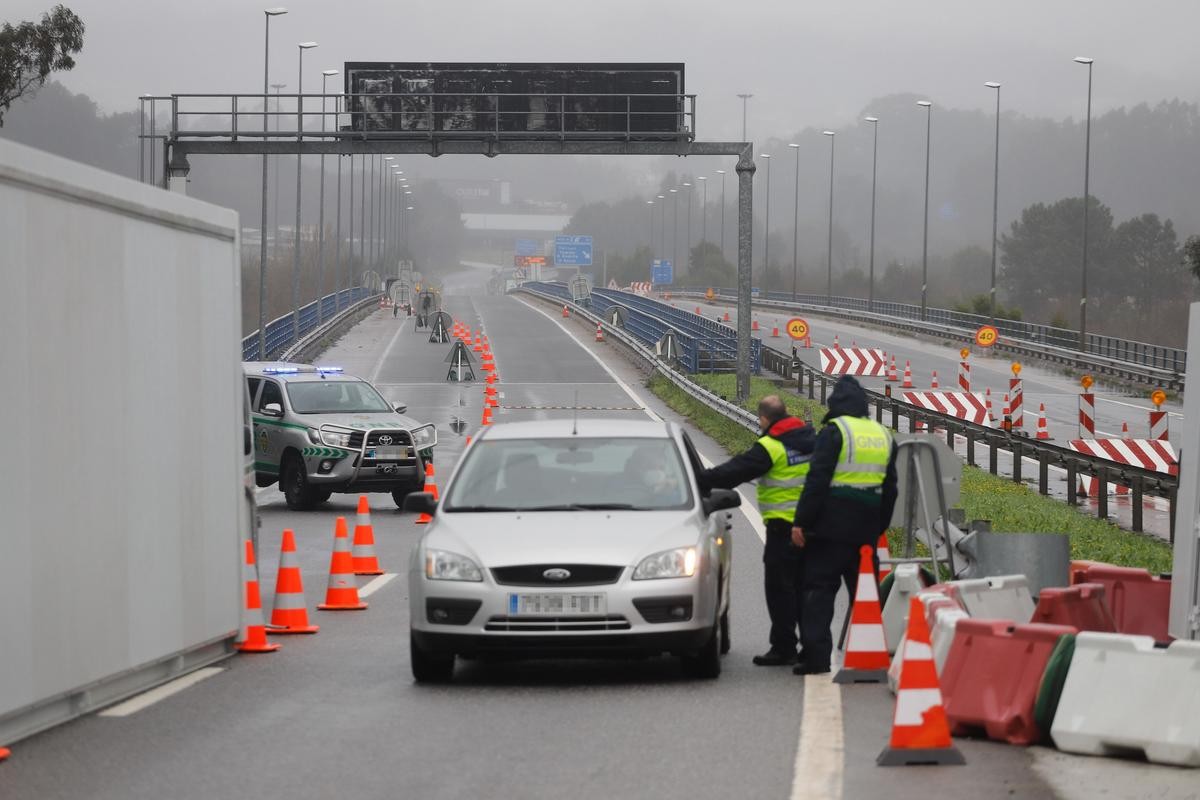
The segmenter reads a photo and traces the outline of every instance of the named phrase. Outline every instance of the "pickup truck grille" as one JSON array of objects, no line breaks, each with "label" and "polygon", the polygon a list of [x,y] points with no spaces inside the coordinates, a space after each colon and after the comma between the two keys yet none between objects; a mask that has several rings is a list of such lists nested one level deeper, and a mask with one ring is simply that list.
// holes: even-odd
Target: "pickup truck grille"
[{"label": "pickup truck grille", "polygon": [[[362,465],[367,467],[376,465],[377,461],[381,462],[411,464],[416,462],[416,455],[411,438],[407,430],[372,430],[365,433],[365,441],[364,454]],[[377,459],[369,455],[381,448],[390,450],[399,448],[400,452],[399,458],[393,455]]]}]

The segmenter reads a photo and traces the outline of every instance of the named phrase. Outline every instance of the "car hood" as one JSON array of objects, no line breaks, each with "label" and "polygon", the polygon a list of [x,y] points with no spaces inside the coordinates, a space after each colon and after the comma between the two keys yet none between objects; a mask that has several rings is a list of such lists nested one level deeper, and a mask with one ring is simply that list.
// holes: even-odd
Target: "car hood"
[{"label": "car hood", "polygon": [[458,552],[476,559],[486,568],[529,564],[555,563],[633,565],[644,556],[663,550],[698,543],[704,527],[699,511],[578,511],[573,512],[475,513],[438,514],[424,539],[424,546]]},{"label": "car hood", "polygon": [[359,430],[385,428],[402,428],[411,430],[423,424],[408,416],[394,412],[311,414],[300,415],[314,427],[319,427],[323,425],[333,425]]}]

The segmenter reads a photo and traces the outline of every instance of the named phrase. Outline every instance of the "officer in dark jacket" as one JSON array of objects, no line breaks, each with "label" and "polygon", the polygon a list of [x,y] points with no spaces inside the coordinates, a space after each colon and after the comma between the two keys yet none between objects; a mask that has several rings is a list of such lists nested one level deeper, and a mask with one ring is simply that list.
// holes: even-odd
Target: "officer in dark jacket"
[{"label": "officer in dark jacket", "polygon": [[790,665],[797,662],[797,630],[800,620],[802,552],[791,544],[790,533],[795,507],[802,493],[814,442],[813,429],[799,419],[788,415],[785,405],[777,395],[763,397],[758,407],[761,436],[750,449],[726,462],[703,472],[699,477],[701,489],[722,488],[730,489],[758,478],[757,494],[759,509],[766,527],[766,539],[763,556],[765,594],[771,623],[769,651],[753,658],[754,664],[766,666]]},{"label": "officer in dark jacket", "polygon": [[852,596],[857,580],[860,547],[876,544],[881,533],[888,527],[897,497],[896,450],[890,430],[868,418],[867,396],[854,377],[843,376],[836,384],[830,396],[822,430],[817,436],[806,483],[796,510],[791,542],[804,550],[804,564],[801,639],[803,659],[793,670],[796,674],[817,674],[829,672],[833,645],[831,627],[839,581],[844,582]]}]

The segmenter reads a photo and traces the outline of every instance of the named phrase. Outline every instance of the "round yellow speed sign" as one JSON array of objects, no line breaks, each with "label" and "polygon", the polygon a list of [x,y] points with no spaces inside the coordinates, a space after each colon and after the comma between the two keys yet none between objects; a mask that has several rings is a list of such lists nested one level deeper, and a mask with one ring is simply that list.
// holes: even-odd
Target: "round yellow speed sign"
[{"label": "round yellow speed sign", "polygon": [[1165,401],[1167,399],[1166,394],[1162,389],[1155,389],[1151,394],[1150,398],[1153,404],[1157,407],[1161,406]]},{"label": "round yellow speed sign", "polygon": [[789,319],[786,325],[788,335],[792,338],[798,340],[802,340],[808,338],[809,334],[809,327],[807,322],[800,318]]},{"label": "round yellow speed sign", "polygon": [[976,344],[981,347],[990,347],[995,344],[998,338],[998,332],[996,328],[990,325],[984,325],[977,330],[974,340]]}]

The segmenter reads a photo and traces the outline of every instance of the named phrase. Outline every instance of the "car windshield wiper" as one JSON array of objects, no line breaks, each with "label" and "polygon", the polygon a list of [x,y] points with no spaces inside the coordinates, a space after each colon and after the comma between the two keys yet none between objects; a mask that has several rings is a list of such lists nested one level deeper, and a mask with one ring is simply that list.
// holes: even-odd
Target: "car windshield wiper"
[{"label": "car windshield wiper", "polygon": [[506,506],[477,505],[448,506],[445,510],[449,512],[512,512],[522,510]]},{"label": "car windshield wiper", "polygon": [[528,507],[517,509],[521,511],[565,511],[588,510],[640,510],[639,507],[626,503],[573,503],[569,504],[562,504]]}]

